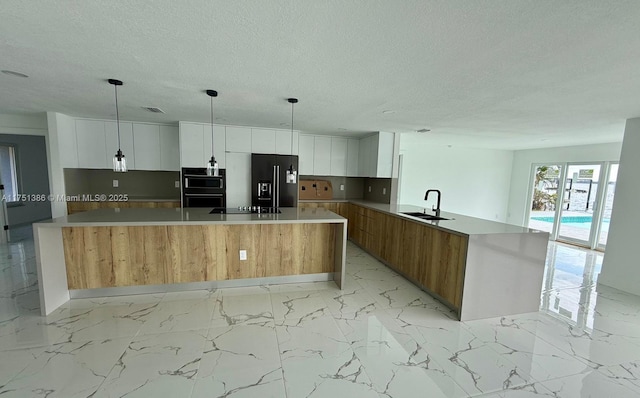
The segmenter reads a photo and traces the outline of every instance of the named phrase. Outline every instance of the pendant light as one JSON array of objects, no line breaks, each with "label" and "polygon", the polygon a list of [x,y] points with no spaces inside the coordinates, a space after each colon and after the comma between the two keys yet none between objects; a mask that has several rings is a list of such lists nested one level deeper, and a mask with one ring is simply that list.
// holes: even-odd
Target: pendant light
[{"label": "pendant light", "polygon": [[117,127],[118,143],[118,149],[113,159],[113,172],[127,172],[126,160],[124,155],[121,150],[120,130],[119,121],[119,114],[117,94],[117,87],[123,85],[122,81],[114,79],[108,79],[108,83],[114,85],[115,94],[116,116]]},{"label": "pendant light", "polygon": [[286,183],[293,184],[297,183],[297,172],[294,166],[293,144],[294,136],[294,106],[299,100],[295,98],[288,98],[287,100],[291,105],[291,157],[290,155],[291,162],[289,168],[286,172]]},{"label": "pendant light", "polygon": [[213,98],[218,96],[218,92],[214,90],[206,90],[206,94],[210,96],[211,106],[211,151],[212,155],[210,159],[207,163],[206,170],[208,176],[219,176],[219,167],[217,161],[215,160],[214,149],[214,123],[213,102]]}]

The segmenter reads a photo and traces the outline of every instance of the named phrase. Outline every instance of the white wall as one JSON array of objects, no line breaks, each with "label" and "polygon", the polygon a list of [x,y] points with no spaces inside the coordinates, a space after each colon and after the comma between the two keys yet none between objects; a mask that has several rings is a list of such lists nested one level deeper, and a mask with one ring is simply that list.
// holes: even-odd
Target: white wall
[{"label": "white wall", "polygon": [[[63,169],[60,156],[64,156],[68,148],[62,148],[58,136],[59,132],[65,130],[70,131],[75,129],[75,122],[73,118],[63,114],[52,112],[47,112],[48,133],[46,142],[49,171],[49,181],[51,194],[58,198],[62,198],[65,193],[65,186]],[[51,212],[53,218],[67,215],[66,202],[61,200],[55,200],[51,202]]]},{"label": "white wall", "polygon": [[598,282],[633,294],[640,295],[640,267],[638,267],[637,235],[640,222],[640,211],[638,211],[638,203],[640,196],[640,177],[638,173],[640,169],[640,158],[638,154],[640,150],[640,118],[627,120],[621,154],[611,221],[608,235],[607,246],[602,269]]},{"label": "white wall", "polygon": [[605,161],[615,161],[619,160],[622,143],[603,144],[549,148],[514,151],[513,168],[511,178],[507,219],[507,223],[526,226],[527,222],[525,218],[527,210],[530,204],[528,198],[530,188],[531,170],[533,164],[542,163],[549,163]]},{"label": "white wall", "polygon": [[47,135],[47,118],[45,113],[39,113],[35,114],[0,114],[0,126],[2,129],[2,134],[34,135],[45,136]]},{"label": "white wall", "polygon": [[[401,174],[399,184],[399,203],[425,206],[424,196],[427,189],[439,189],[442,193],[441,210],[475,217],[503,222],[506,218],[513,155],[513,151],[487,149],[467,148],[438,144],[430,140],[428,136],[410,133],[403,133],[400,139],[400,153],[402,157]],[[429,203],[435,203],[434,199],[429,198]]]}]

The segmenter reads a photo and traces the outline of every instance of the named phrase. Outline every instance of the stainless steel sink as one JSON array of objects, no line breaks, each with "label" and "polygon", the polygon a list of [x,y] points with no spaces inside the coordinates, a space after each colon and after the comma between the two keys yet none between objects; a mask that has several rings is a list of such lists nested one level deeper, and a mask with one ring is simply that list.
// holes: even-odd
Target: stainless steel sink
[{"label": "stainless steel sink", "polygon": [[437,216],[419,212],[404,212],[403,214],[419,218],[430,221],[449,220],[449,219]]}]

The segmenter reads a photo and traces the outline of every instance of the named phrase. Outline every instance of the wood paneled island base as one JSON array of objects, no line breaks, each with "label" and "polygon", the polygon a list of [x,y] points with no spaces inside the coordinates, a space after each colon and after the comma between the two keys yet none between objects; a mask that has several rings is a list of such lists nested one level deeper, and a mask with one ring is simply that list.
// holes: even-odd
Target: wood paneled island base
[{"label": "wood paneled island base", "polygon": [[[334,280],[340,289],[344,280],[346,249],[346,219],[325,209],[283,208],[281,214],[209,214],[209,209],[140,209],[122,208],[89,211],[34,224],[34,235],[42,315],[48,315],[71,298],[94,297],[216,288]],[[241,251],[247,255],[241,259]]]},{"label": "wood paneled island base", "polygon": [[[195,225],[163,226],[63,227],[63,241],[68,285],[69,289],[88,289],[131,286],[168,284],[325,273],[333,272],[336,229],[336,224],[315,224]],[[240,260],[239,250],[247,250],[247,260]]]}]

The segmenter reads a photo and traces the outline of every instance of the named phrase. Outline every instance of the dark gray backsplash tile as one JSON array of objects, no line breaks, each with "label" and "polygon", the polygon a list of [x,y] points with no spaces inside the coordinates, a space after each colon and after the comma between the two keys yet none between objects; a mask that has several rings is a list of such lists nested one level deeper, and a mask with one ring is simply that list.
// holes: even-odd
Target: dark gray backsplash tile
[{"label": "dark gray backsplash tile", "polygon": [[[145,171],[135,170],[124,173],[116,173],[111,170],[101,169],[64,169],[66,195],[91,194],[128,194],[131,199],[180,199],[180,188],[175,188],[175,181],[180,181],[180,173],[176,171]],[[113,188],[113,180],[118,180],[119,187]]]}]

